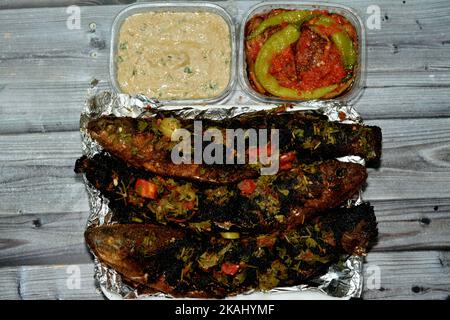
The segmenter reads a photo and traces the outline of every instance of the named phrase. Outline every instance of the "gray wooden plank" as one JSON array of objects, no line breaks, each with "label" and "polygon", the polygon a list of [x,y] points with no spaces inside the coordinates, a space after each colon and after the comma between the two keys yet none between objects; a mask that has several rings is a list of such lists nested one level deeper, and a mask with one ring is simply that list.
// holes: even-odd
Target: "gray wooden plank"
[{"label": "gray wooden plank", "polygon": [[[103,299],[103,296],[95,284],[93,263],[88,264],[64,265],[21,266],[0,268],[0,285],[1,289],[0,296],[3,299],[15,300],[20,299],[30,300],[37,299],[55,300],[74,299],[90,299],[94,300]],[[79,273],[79,281],[75,278]]]},{"label": "gray wooden plank", "polygon": [[62,213],[54,214],[31,214],[12,216],[4,216],[0,217],[0,229],[1,233],[0,242],[0,267],[9,266],[31,265],[44,264],[66,264],[86,262],[92,261],[86,246],[83,234],[85,229],[88,212],[83,212]]},{"label": "gray wooden plank", "polygon": [[367,122],[368,124],[379,125],[383,131],[383,152],[381,168],[369,170],[368,186],[365,191],[365,198],[369,200],[376,199],[407,199],[430,198],[446,198],[449,193],[449,183],[450,179],[449,162],[450,122],[448,118],[438,119],[381,120]]},{"label": "gray wooden plank", "polygon": [[[0,48],[0,100],[0,133],[72,130],[77,126],[78,113],[82,106],[89,83],[94,78],[100,79],[103,88],[109,87],[108,74],[109,30],[113,18],[124,6],[82,7],[81,30],[68,30],[65,25],[67,15],[64,8],[8,10],[0,11],[0,25],[2,44]],[[385,0],[378,3],[384,14],[389,14],[389,19],[382,22],[382,30],[368,30],[368,72],[367,89],[357,104],[360,111],[367,118],[450,116],[449,98],[450,48],[448,37],[449,17],[441,13],[449,9],[450,3],[446,1],[436,1],[424,6],[415,1],[404,5]],[[364,21],[367,17],[366,8],[373,3],[367,0],[351,3],[362,15]],[[234,103],[251,103],[238,87],[229,102]],[[237,17],[256,2],[240,2]],[[234,2],[225,2],[225,6],[236,12]],[[92,22],[96,23],[96,31],[91,33],[88,25]],[[422,30],[418,26],[416,20],[421,24]]]},{"label": "gray wooden plank", "polygon": [[89,210],[86,193],[81,177],[76,176],[73,169],[76,158],[81,155],[81,142],[79,132],[62,132],[49,134],[13,135],[1,136],[0,141],[0,188],[0,198],[3,203],[0,206],[0,213],[5,214],[41,213],[84,212]]},{"label": "gray wooden plank", "polygon": [[[450,295],[450,278],[449,273],[450,253],[447,251],[409,251],[405,252],[375,252],[371,253],[367,256],[364,268],[365,283],[362,297],[365,299],[396,299],[403,300],[448,299]],[[380,270],[380,287],[377,289],[373,287],[377,282],[373,277]]]},{"label": "gray wooden plank", "polygon": [[[82,154],[81,138],[79,130],[75,131],[59,132],[50,132],[26,134],[22,134],[0,135],[0,162],[3,168],[10,167],[31,167],[36,166],[59,167],[73,167],[75,159]],[[73,176],[72,171],[66,176]],[[2,175],[8,172],[2,171]]]},{"label": "gray wooden plank", "polygon": [[[450,253],[446,251],[408,251],[404,252],[374,252],[367,255],[363,273],[365,278],[363,294],[363,299],[443,299],[448,298],[450,291],[450,282],[449,271]],[[0,298],[5,299],[102,299],[103,297],[96,287],[93,278],[93,263],[70,265],[50,265],[10,267],[0,268]],[[79,289],[73,288],[71,275],[79,267],[81,280]],[[375,277],[378,271],[380,276],[377,281]]]},{"label": "gray wooden plank", "polygon": [[0,192],[0,201],[3,201],[0,211],[2,215],[8,215],[28,213],[41,213],[45,212],[49,213],[68,212],[82,212],[88,210],[88,204],[84,186],[80,177],[76,177],[73,171],[73,167],[26,166],[17,168],[11,167],[10,168],[0,167],[2,174],[0,180],[1,187]]},{"label": "gray wooden plank", "polygon": [[426,250],[448,250],[450,247],[450,199],[418,199],[416,200],[398,200],[372,201],[377,219],[379,233],[377,242],[372,249],[372,252],[389,251]]},{"label": "gray wooden plank", "polygon": [[82,6],[93,5],[101,5],[122,4],[126,4],[135,2],[135,0],[3,0],[0,4],[0,9],[21,9],[25,8],[48,7],[60,7],[74,5]]}]

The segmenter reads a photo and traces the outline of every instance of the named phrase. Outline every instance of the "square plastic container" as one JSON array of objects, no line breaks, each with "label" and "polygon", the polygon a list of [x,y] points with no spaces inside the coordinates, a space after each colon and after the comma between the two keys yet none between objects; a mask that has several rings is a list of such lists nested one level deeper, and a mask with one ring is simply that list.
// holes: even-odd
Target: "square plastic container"
[{"label": "square plastic container", "polygon": [[158,100],[165,105],[188,105],[211,104],[218,104],[226,98],[231,92],[236,82],[237,47],[237,43],[235,26],[231,17],[225,9],[216,4],[201,2],[165,2],[163,3],[153,2],[151,3],[145,3],[130,5],[117,14],[113,22],[112,28],[110,48],[109,65],[110,81],[114,90],[119,93],[122,92],[117,80],[115,58],[118,52],[120,28],[125,19],[137,13],[150,12],[208,12],[216,14],[223,18],[229,27],[231,52],[230,71],[230,79],[228,85],[221,94],[215,97],[198,99],[188,99]]},{"label": "square plastic container", "polygon": [[343,5],[335,4],[311,2],[289,2],[265,1],[251,7],[243,17],[240,27],[239,38],[239,61],[238,70],[239,82],[246,94],[259,101],[265,103],[279,104],[282,103],[300,103],[312,100],[298,100],[284,99],[276,97],[266,96],[255,91],[250,84],[247,75],[247,66],[245,54],[245,27],[247,23],[253,16],[265,13],[271,10],[276,9],[307,10],[326,10],[332,13],[336,13],[343,16],[355,27],[358,38],[358,61],[355,79],[351,87],[342,94],[334,98],[321,100],[330,101],[336,100],[351,103],[357,100],[361,94],[365,85],[366,73],[366,50],[365,29],[361,19],[356,12],[352,9]]}]

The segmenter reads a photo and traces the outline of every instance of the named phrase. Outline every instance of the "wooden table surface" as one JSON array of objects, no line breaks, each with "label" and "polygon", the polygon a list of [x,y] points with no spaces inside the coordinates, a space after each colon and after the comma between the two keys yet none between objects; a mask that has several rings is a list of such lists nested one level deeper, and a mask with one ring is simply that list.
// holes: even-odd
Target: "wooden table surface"
[{"label": "wooden table surface", "polygon": [[[91,1],[47,0],[38,3],[50,8],[36,8],[37,2],[21,0],[0,2],[0,299],[104,299],[94,284],[92,259],[85,246],[83,235],[89,207],[83,182],[73,172],[74,162],[80,155],[79,117],[90,81],[95,78],[100,80],[100,88],[109,89],[108,60],[111,21],[125,5],[107,5],[118,1]],[[381,29],[367,29],[368,54],[367,81],[362,97],[354,104],[367,123],[380,126],[383,131],[383,156],[381,169],[370,170],[364,198],[374,204],[379,224],[379,241],[366,258],[365,269],[366,282],[363,293],[364,299],[444,299],[450,296],[450,1],[387,0],[337,1],[357,9],[364,21],[370,18],[371,6],[376,5],[381,9]],[[81,30],[71,30],[66,27],[68,4],[76,3],[83,4],[105,4],[98,6],[81,6]],[[220,2],[229,9],[236,20],[255,2]],[[237,87],[229,103],[252,103]],[[94,22],[96,31],[90,29]]]}]

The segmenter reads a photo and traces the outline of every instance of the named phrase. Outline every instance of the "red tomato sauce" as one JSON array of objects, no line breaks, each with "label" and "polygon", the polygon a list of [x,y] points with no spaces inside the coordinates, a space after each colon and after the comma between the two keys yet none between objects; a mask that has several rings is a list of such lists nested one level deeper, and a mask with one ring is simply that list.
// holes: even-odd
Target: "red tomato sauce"
[{"label": "red tomato sauce", "polygon": [[[269,73],[276,78],[278,82],[281,86],[291,88],[300,91],[310,91],[321,87],[339,83],[347,74],[339,51],[333,43],[329,41],[323,49],[318,44],[318,35],[308,29],[304,29],[297,44],[295,44],[274,55],[271,62]],[[300,67],[295,62],[303,64],[310,64],[305,68],[304,66]],[[296,46],[297,53],[292,50]],[[329,28],[330,32],[335,29]]]},{"label": "red tomato sauce", "polygon": [[300,90],[304,90],[309,91],[320,87],[327,86],[341,82],[341,81],[347,74],[339,52],[333,43],[329,43],[325,49],[319,62],[308,70],[299,73],[300,83]]},{"label": "red tomato sauce", "polygon": [[272,58],[271,65],[269,69],[269,73],[275,77],[278,81],[281,86],[288,87],[292,88],[297,86],[298,82],[296,71],[296,67],[294,59],[294,53],[291,47],[288,47],[278,54],[275,54]]}]

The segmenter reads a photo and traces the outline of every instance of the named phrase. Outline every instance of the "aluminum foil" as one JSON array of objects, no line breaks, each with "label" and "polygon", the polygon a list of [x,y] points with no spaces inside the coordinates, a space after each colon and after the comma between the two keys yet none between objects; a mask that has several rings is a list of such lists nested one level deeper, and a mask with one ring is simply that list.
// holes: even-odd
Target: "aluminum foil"
[{"label": "aluminum foil", "polygon": [[[164,110],[172,110],[180,116],[188,118],[195,118],[200,117],[218,120],[248,112],[273,108],[278,106],[273,105],[237,106],[224,105],[216,106],[193,106],[185,108],[179,107],[163,106],[157,101],[140,95],[134,96],[114,93],[107,91],[98,92],[94,84],[88,91],[88,97],[80,119],[80,127],[83,155],[92,156],[101,151],[101,146],[88,135],[86,128],[89,121],[103,115],[108,115],[138,117],[148,117],[153,116],[151,110],[159,109]],[[362,268],[362,258],[358,256],[342,257],[340,262],[330,267],[327,273],[313,280],[311,285],[301,285],[290,287],[275,288],[267,292],[250,291],[227,299],[347,299],[361,296],[363,283]],[[95,258],[95,278],[105,296],[110,299],[168,299],[172,296],[164,294],[143,294],[123,283],[119,274],[114,270],[108,267]],[[325,115],[332,121],[340,121],[348,123],[359,123],[363,122],[353,107],[336,101],[308,101],[288,109],[290,111],[305,110],[305,112],[315,112]],[[111,223],[111,212],[108,206],[108,200],[102,197],[99,191],[90,184],[84,176],[90,204],[90,213],[87,223],[87,227]],[[355,156],[346,156],[338,160],[364,164],[364,160]],[[358,198],[350,200],[347,205],[359,205],[362,201],[360,192]]]}]

